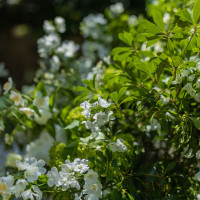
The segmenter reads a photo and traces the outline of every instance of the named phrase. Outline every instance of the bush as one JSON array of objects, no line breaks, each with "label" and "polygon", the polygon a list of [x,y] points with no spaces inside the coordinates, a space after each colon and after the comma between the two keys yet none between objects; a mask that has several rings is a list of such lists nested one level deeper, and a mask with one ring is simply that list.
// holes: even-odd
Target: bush
[{"label": "bush", "polygon": [[13,154],[9,156],[7,170],[14,174],[5,176],[0,179],[0,191],[3,199],[11,199],[21,197],[25,199],[42,199],[42,197],[49,199],[86,199],[90,200],[103,199],[115,200],[152,199],[200,199],[199,188],[200,175],[198,162],[200,158],[199,141],[200,118],[199,114],[200,90],[200,68],[199,64],[200,40],[199,32],[200,0],[184,2],[182,1],[161,1],[148,6],[149,21],[142,16],[130,16],[124,12],[123,4],[119,3],[112,5],[102,14],[91,14],[82,21],[80,29],[85,39],[81,46],[71,41],[62,41],[61,35],[66,29],[64,19],[58,16],[52,21],[44,21],[45,36],[38,40],[38,51],[41,58],[40,62],[41,68],[37,71],[35,79],[36,86],[25,86],[22,93],[13,88],[11,77],[4,86],[4,95],[0,98],[1,122],[1,130],[5,138],[6,145],[10,145],[13,141],[26,150],[23,161],[19,155]]}]

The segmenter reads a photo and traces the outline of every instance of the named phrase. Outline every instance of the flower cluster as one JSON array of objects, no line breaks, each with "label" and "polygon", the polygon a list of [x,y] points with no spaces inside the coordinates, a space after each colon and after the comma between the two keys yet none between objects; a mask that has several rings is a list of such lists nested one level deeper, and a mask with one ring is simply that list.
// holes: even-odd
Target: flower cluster
[{"label": "flower cluster", "polygon": [[127,151],[127,147],[124,143],[123,139],[119,138],[121,139],[117,139],[117,141],[112,143],[109,143],[109,146],[112,152],[123,152]]},{"label": "flower cluster", "polygon": [[[22,197],[23,200],[29,200],[27,199],[35,200],[41,200],[43,195],[42,189],[36,184],[39,178],[42,175],[47,177],[47,183],[43,182],[43,186],[45,183],[49,188],[53,188],[54,191],[60,191],[60,190],[64,191],[74,189],[78,192],[75,195],[75,199],[80,199],[83,195],[86,200],[92,199],[99,200],[102,194],[102,186],[98,178],[98,173],[88,167],[88,160],[84,159],[77,158],[72,162],[66,159],[65,163],[60,166],[61,170],[59,172],[56,167],[52,167],[50,171],[47,171],[44,167],[46,163],[42,160],[37,161],[34,157],[30,159],[26,159],[26,161],[22,162],[20,160],[16,160],[16,165],[19,171],[23,172],[19,178],[15,178],[14,176],[10,175],[6,177],[0,177],[0,193],[4,199],[9,199],[13,194],[17,198]],[[79,179],[83,179],[85,182],[83,186],[79,183]]]},{"label": "flower cluster", "polygon": [[[104,98],[103,100],[99,94],[98,96],[98,100],[91,104],[89,101],[85,101],[79,106],[84,109],[81,114],[84,115],[87,120],[88,121],[84,121],[81,123],[85,124],[86,128],[91,130],[91,132],[98,132],[100,131],[102,126],[106,125],[110,120],[114,120],[113,111],[109,111],[108,109],[111,105],[111,103],[108,103]],[[98,112],[96,111],[101,110]],[[101,111],[104,110],[106,111]]]}]

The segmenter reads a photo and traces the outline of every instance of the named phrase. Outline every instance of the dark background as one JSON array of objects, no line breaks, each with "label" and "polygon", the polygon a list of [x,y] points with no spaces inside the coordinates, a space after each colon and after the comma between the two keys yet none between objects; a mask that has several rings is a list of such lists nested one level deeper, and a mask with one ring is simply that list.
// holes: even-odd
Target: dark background
[{"label": "dark background", "polygon": [[[120,1],[118,0],[102,0],[98,1],[94,0],[0,0],[0,62],[4,62],[12,77],[17,84],[17,88],[26,83],[27,84],[31,83],[34,75],[34,71],[38,68],[37,39],[45,34],[42,29],[43,21],[53,19],[57,16],[61,16],[65,18],[66,22],[67,30],[64,36],[67,39],[71,39],[79,43],[82,41],[79,31],[79,25],[83,18],[84,17],[91,13],[103,13],[105,8],[112,4]],[[129,14],[137,15],[141,13],[145,14],[145,0],[122,0],[119,2],[123,2],[125,8]],[[1,79],[1,81],[5,81],[5,79]]]}]

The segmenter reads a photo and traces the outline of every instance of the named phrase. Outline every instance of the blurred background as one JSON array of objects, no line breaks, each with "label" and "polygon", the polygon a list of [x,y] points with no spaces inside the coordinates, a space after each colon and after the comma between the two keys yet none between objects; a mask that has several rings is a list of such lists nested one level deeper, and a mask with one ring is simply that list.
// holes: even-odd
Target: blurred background
[{"label": "blurred background", "polygon": [[[67,27],[67,31],[64,35],[64,38],[73,40],[78,43],[82,42],[79,29],[79,25],[83,18],[91,13],[103,13],[105,8],[112,4],[119,2],[122,2],[128,13],[136,15],[141,13],[145,15],[145,0],[103,0],[99,1],[89,0],[0,0],[0,63],[4,62],[6,67],[9,71],[18,89],[24,84],[28,84],[32,83],[35,70],[39,67],[38,63],[37,44],[37,39],[45,35],[42,29],[43,25],[43,21],[53,19],[57,16],[61,16],[65,18]],[[5,82],[5,79],[1,79],[1,83]]]}]

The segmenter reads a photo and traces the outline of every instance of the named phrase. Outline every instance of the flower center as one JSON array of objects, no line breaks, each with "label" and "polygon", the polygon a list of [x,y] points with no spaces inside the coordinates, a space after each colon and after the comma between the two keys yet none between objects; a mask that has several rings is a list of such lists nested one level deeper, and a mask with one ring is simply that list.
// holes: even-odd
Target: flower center
[{"label": "flower center", "polygon": [[8,83],[7,81],[4,85],[4,90],[8,90],[10,85],[9,81]]},{"label": "flower center", "polygon": [[1,183],[0,186],[0,193],[1,193],[7,189],[7,185],[5,183]]}]

